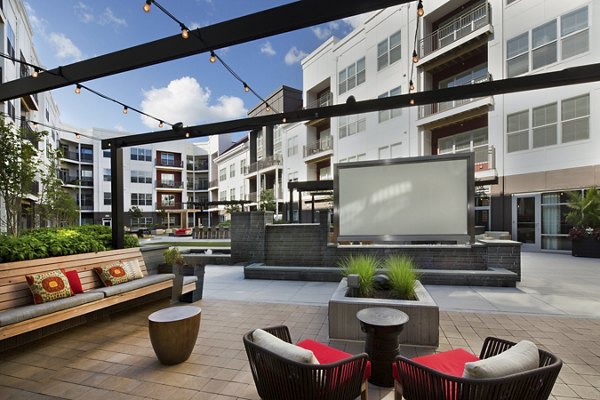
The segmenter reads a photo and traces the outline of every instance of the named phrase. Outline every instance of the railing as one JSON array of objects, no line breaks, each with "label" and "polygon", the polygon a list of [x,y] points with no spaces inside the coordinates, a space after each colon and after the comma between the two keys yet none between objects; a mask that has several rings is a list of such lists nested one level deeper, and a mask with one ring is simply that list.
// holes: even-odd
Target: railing
[{"label": "railing", "polygon": [[[468,99],[452,100],[447,102],[435,103],[419,106],[419,119],[423,118],[455,108],[465,104],[470,103],[480,98],[470,98]],[[484,82],[492,81],[491,75],[486,75],[486,76],[476,79],[470,81],[461,86],[476,84]]]},{"label": "railing", "polygon": [[32,130],[28,123],[25,121],[21,121],[21,128],[24,134],[24,138],[29,141],[36,148],[38,148],[39,144],[38,135],[34,130]]},{"label": "railing", "polygon": [[93,155],[91,154],[83,154],[83,152],[80,156],[80,161],[89,163],[93,163]]},{"label": "railing", "polygon": [[180,189],[183,189],[184,185],[184,182],[178,181],[157,181],[156,186],[158,188]]},{"label": "railing", "polygon": [[247,200],[251,201],[252,202],[256,202],[257,200],[257,193],[255,192],[251,192],[246,195]]},{"label": "railing", "polygon": [[197,161],[195,162],[187,162],[186,167],[188,170],[195,171],[204,171],[209,169],[209,165],[208,161]]},{"label": "railing", "polygon": [[475,164],[475,172],[482,171],[491,170],[496,169],[495,161],[495,146],[486,144],[485,145],[475,146],[464,149],[457,150],[455,149],[443,151],[439,151],[438,154],[452,154],[474,152]]},{"label": "railing", "polygon": [[187,190],[208,190],[209,186],[208,187],[208,182],[198,183],[188,182],[187,186]]},{"label": "railing", "polygon": [[490,20],[489,15],[489,4],[487,2],[474,6],[453,20],[445,24],[429,35],[419,41],[420,57],[426,56],[453,43],[480,28],[488,24]]},{"label": "railing", "polygon": [[333,138],[331,135],[327,135],[318,140],[303,147],[304,157],[308,157],[319,153],[333,149]]},{"label": "railing", "polygon": [[158,202],[154,205],[157,210],[161,210],[162,209],[166,210],[179,209],[177,210],[183,209],[183,203],[179,202],[167,203]]},{"label": "railing", "polygon": [[331,92],[327,92],[327,93],[322,95],[315,100],[309,103],[305,108],[308,109],[322,107],[333,105],[333,93]]},{"label": "railing", "polygon": [[255,171],[267,168],[268,168],[272,166],[279,165],[282,163],[281,155],[272,155],[274,156],[269,156],[258,161],[258,162],[250,164],[248,173],[257,172]]},{"label": "railing", "polygon": [[81,178],[80,181],[80,185],[83,186],[89,186],[93,187],[94,186],[94,182],[93,178]]},{"label": "railing", "polygon": [[170,160],[166,160],[158,159],[158,157],[155,161],[155,166],[172,167],[183,168],[183,161]]},{"label": "railing", "polygon": [[63,151],[62,154],[62,158],[71,160],[75,161],[79,161],[79,154],[76,152],[67,151]]}]

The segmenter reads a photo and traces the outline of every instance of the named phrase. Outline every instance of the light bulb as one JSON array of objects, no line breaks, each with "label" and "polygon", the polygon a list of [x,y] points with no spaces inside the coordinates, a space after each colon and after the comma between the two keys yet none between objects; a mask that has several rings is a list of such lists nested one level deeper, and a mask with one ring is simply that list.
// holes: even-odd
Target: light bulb
[{"label": "light bulb", "polygon": [[80,137],[80,134],[77,133],[75,137],[77,138],[75,139],[80,139],[81,135]]},{"label": "light bulb", "polygon": [[420,18],[421,17],[424,15],[424,9],[423,5],[422,0],[419,0],[419,2],[417,8],[417,14]]},{"label": "light bulb", "polygon": [[211,63],[215,63],[216,61],[216,55],[213,50],[212,52],[211,50],[210,55],[210,59],[209,59]]},{"label": "light bulb", "polygon": [[143,7],[144,12],[149,13],[151,9],[152,0],[146,0],[146,1]]},{"label": "light bulb", "polygon": [[75,93],[78,94],[82,93],[81,92],[81,85],[77,84],[75,89]]},{"label": "light bulb", "polygon": [[284,117],[282,120],[282,123],[286,123],[287,121],[288,120]]},{"label": "light bulb", "polygon": [[267,112],[271,110],[269,104],[267,103],[265,103],[266,107],[265,109]]},{"label": "light bulb", "polygon": [[129,107],[125,106],[123,108],[123,114],[127,114],[128,112],[128,108]]},{"label": "light bulb", "polygon": [[415,90],[415,88],[414,84],[412,80],[410,80],[409,84],[409,88],[411,92]]},{"label": "light bulb", "polygon": [[37,78],[39,75],[39,70],[38,68],[34,68],[34,69],[31,76],[34,78]]},{"label": "light bulb", "polygon": [[182,27],[181,31],[181,35],[183,39],[188,39],[189,37],[189,30],[187,28],[183,27]]},{"label": "light bulb", "polygon": [[244,90],[245,92],[249,92],[250,88],[249,87],[246,83],[242,84],[244,85]]},{"label": "light bulb", "polygon": [[161,128],[165,127],[164,126],[164,125],[163,121],[159,121],[158,127]]},{"label": "light bulb", "polygon": [[413,105],[415,104],[415,100],[414,99],[410,99],[409,102],[412,106]]},{"label": "light bulb", "polygon": [[34,130],[37,130],[38,128],[38,124],[36,123],[33,124]]},{"label": "light bulb", "polygon": [[185,135],[186,138],[189,138],[190,134],[189,132],[186,132]]},{"label": "light bulb", "polygon": [[413,50],[412,59],[413,63],[417,63],[419,61],[419,57],[416,51],[417,50]]}]

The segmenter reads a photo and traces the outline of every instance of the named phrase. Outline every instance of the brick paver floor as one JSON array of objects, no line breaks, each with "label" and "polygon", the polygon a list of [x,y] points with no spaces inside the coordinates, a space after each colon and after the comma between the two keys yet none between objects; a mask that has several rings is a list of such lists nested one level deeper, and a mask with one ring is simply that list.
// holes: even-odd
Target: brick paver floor
[{"label": "brick paver floor", "polygon": [[[109,319],[80,326],[20,348],[0,354],[0,399],[44,399],[55,398],[78,399],[192,399],[213,400],[258,399],[243,346],[242,335],[250,329],[281,324],[290,326],[294,340],[309,337],[328,343],[327,307],[290,304],[271,304],[216,300],[203,300],[195,304],[203,308],[199,339],[188,362],[173,366],[164,366],[157,362],[148,337],[146,316],[168,304],[160,302],[113,316]],[[478,354],[484,338],[489,335],[516,340],[527,338],[561,357],[565,363],[553,391],[553,399],[600,399],[600,320],[592,320],[557,317],[449,312],[441,312],[439,351],[463,346]],[[369,385],[369,399],[393,400],[393,391]],[[331,343],[352,353],[361,352],[361,343]],[[425,349],[403,348],[403,353],[413,355],[431,352]]]}]

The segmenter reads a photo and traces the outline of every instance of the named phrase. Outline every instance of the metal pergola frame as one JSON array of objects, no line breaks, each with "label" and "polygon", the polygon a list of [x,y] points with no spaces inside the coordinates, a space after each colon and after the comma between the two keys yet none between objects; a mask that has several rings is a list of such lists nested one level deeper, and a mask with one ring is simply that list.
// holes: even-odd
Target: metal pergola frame
[{"label": "metal pergola frame", "polygon": [[[302,0],[202,28],[193,31],[189,40],[182,40],[180,34],[57,68],[40,74],[37,78],[27,77],[4,83],[0,87],[0,102],[140,68],[266,37],[394,5],[410,3],[415,0],[346,0],[342,2],[324,2],[320,0]],[[357,102],[352,96],[344,104],[228,121],[132,135],[103,140],[102,149],[111,149],[113,248],[122,248],[124,244],[123,151],[125,147],[245,131],[266,126],[377,111],[382,110],[416,106],[447,101],[488,96],[600,81],[600,62],[558,71],[439,90],[435,90]]]}]

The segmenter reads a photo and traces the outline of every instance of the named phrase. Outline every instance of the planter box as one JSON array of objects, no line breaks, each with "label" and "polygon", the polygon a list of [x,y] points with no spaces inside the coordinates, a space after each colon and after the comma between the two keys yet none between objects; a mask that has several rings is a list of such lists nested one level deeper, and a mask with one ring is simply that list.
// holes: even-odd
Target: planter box
[{"label": "planter box", "polygon": [[366,298],[346,297],[347,285],[346,278],[343,278],[329,302],[328,312],[329,328],[329,338],[336,340],[365,340],[365,334],[361,330],[356,314],[359,310],[370,307],[389,307],[404,311],[409,317],[409,322],[405,325],[400,337],[400,344],[438,347],[439,343],[439,308],[422,284],[417,281],[416,295],[418,299],[413,301],[407,300],[379,299]]},{"label": "planter box", "polygon": [[591,237],[587,237],[585,238],[576,240],[572,240],[572,256],[581,257],[596,258],[600,258],[600,241],[597,240]]}]

